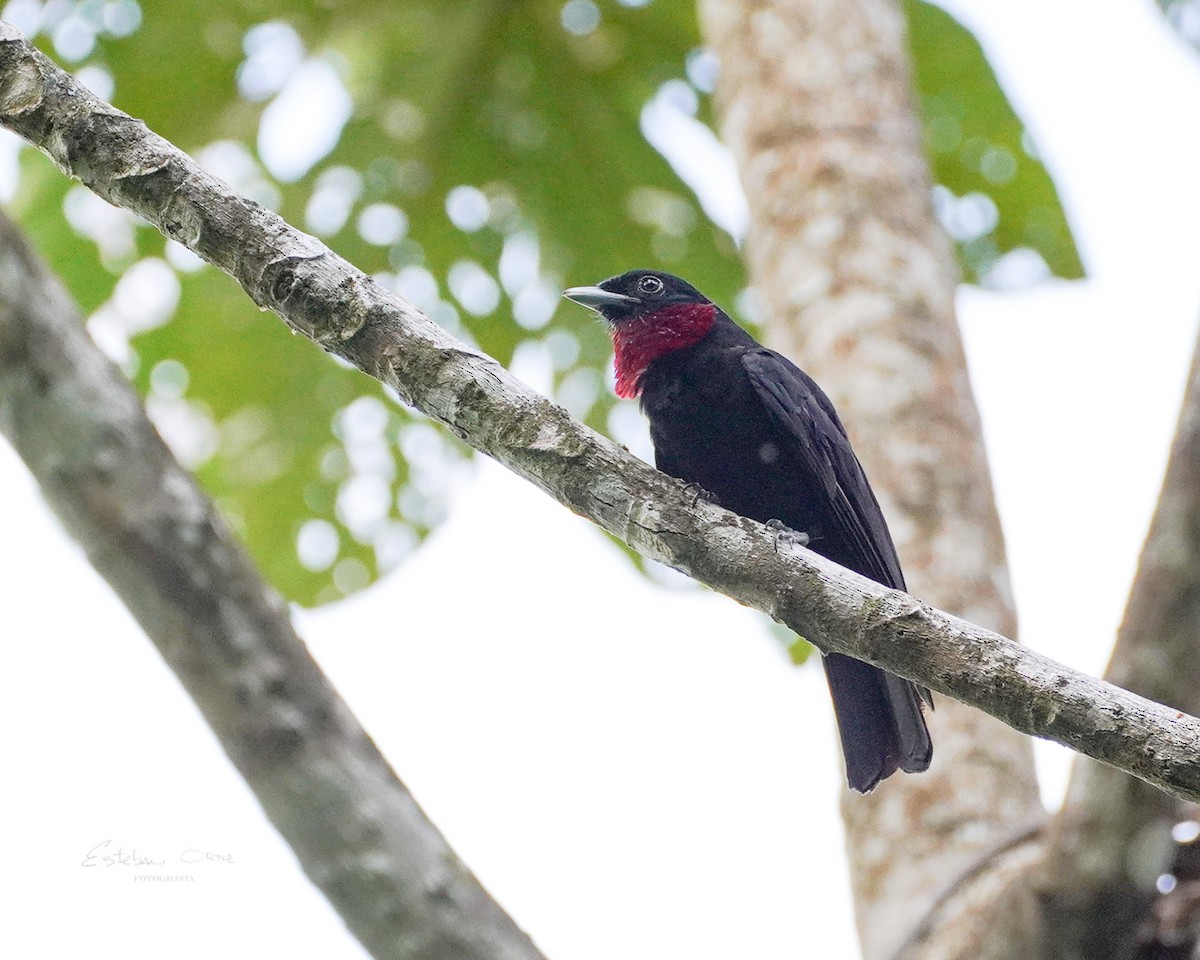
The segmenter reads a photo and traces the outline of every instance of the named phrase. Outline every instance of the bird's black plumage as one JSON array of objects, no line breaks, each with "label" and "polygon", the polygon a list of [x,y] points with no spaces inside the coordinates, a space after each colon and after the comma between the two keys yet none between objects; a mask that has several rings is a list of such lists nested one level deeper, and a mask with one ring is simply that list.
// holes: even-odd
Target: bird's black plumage
[{"label": "bird's black plumage", "polygon": [[[574,288],[565,295],[600,312],[610,323],[617,354],[618,393],[638,396],[649,421],[658,469],[710,491],[725,508],[763,522],[777,520],[810,536],[809,548],[885,586],[906,589],[897,554],[881,511],[834,407],[819,386],[787,358],[762,346],[692,286],[668,274],[637,269],[588,288]],[[872,666],[836,653],[823,658],[839,725],[849,785],[864,793],[898,769],[914,773],[928,768],[933,750],[921,708],[929,692]]]}]

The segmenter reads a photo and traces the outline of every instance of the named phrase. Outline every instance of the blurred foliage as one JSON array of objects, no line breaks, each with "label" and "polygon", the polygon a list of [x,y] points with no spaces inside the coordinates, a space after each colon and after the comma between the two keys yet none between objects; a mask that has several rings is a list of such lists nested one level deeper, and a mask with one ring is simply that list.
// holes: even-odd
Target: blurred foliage
[{"label": "blurred foliage", "polygon": [[1049,273],[1069,280],[1083,277],[1083,268],[1051,178],[1038,158],[1019,118],[1009,104],[977,40],[942,9],[919,0],[906,0],[916,85],[919,92],[927,152],[936,184],[935,202],[944,226],[956,243],[967,279],[993,285],[1024,285]]},{"label": "blurred foliage", "polygon": [[787,650],[791,662],[795,665],[800,665],[806,662],[815,652],[815,647],[803,637],[796,636],[789,630],[776,622],[773,626],[778,639],[783,647]]},{"label": "blurred foliage", "polygon": [[[707,218],[696,197],[638,131],[648,104],[666,99],[683,125],[710,123],[711,61],[703,56],[691,0],[413,0],[400,4],[375,0],[249,0],[221,6],[189,0],[10,0],[3,14],[109,100],[187,150],[234,188],[266,204],[414,302],[440,323],[508,364],[516,357],[574,413],[625,440],[606,380],[610,346],[601,325],[557,299],[562,285],[595,281],[633,266],[659,266],[702,278],[708,295],[736,309],[744,280],[735,242]],[[396,563],[438,522],[464,450],[380,388],[258,314],[231,281],[61,177],[38,153],[23,149],[14,212],[88,313],[91,333],[130,372],[159,428],[222,506],[271,580],[293,601],[312,605],[351,593]],[[907,6],[941,213],[960,244],[965,273],[976,282],[1021,249],[1060,277],[1080,276],[1079,261],[1054,190],[973,38],[945,13],[913,0]]]}]

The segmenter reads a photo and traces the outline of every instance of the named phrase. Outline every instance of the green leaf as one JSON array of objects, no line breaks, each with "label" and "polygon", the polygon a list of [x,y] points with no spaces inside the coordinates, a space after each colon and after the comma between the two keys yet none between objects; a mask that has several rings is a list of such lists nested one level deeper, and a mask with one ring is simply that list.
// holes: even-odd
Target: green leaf
[{"label": "green leaf", "polygon": [[[564,285],[592,282],[636,266],[681,272],[733,309],[745,277],[734,241],[708,221],[695,197],[639,132],[642,110],[666,81],[696,93],[698,121],[710,122],[711,101],[687,85],[686,63],[701,46],[692,0],[658,0],[641,6],[598,0],[596,25],[565,23],[562,0],[421,0],[327,4],[264,0],[216,7],[193,0],[143,0],[141,26],[130,36],[105,24],[103,4],[77,4],[74,10],[98,35],[83,65],[112,77],[112,100],[299,226],[317,233],[338,253],[408,296],[434,319],[507,363],[520,353],[544,355],[556,399],[606,433],[615,398],[604,386],[612,349],[602,324],[557,296]],[[444,510],[446,478],[462,462],[463,448],[358,373],[347,369],[258,312],[232,281],[209,268],[191,269],[177,255],[179,304],[169,321],[146,326],[125,315],[155,291],[128,280],[114,302],[115,285],[132,265],[167,256],[161,237],[126,216],[80,205],[92,202],[41,157],[26,150],[13,210],[87,312],[99,311],[110,340],[130,339],[124,362],[157,420],[219,502],[272,582],[292,601],[311,604],[338,598],[371,582],[435,526]],[[987,196],[998,211],[994,228],[959,245],[970,277],[978,278],[1011,249],[1033,247],[1059,276],[1079,276],[1081,267],[1047,172],[1022,148],[1023,132],[972,36],[938,9],[911,0],[907,9],[937,181],[956,197]],[[280,182],[262,167],[257,141],[261,116],[293,66],[315,57],[335,69],[353,100],[353,113],[332,150],[296,182]],[[243,99],[255,71],[260,71],[256,100]],[[268,55],[252,62],[247,51],[266,42]],[[1016,170],[1002,177],[1007,156]]]},{"label": "green leaf", "polygon": [[[537,237],[544,280],[549,286],[593,282],[635,266],[683,269],[702,278],[712,296],[731,303],[744,278],[733,244],[706,221],[694,197],[637,131],[642,108],[664,80],[682,77],[686,55],[700,44],[693,12],[689,4],[659,2],[641,10],[604,3],[599,27],[584,37],[572,36],[562,27],[560,2],[474,3],[416,2],[392,11],[390,29],[371,29],[352,20],[328,40],[350,61],[350,86],[377,106],[372,115],[361,113],[347,129],[333,159],[379,174],[368,178],[364,202],[388,201],[403,209],[411,226],[408,242],[392,254],[395,265],[419,264],[443,280],[455,264],[471,259],[495,278],[506,239],[524,232]],[[515,323],[508,297],[493,312],[462,319],[482,348],[507,363],[520,343],[559,331],[577,343],[578,358],[558,371],[560,381],[581,366],[602,370],[611,350],[605,330],[581,310],[564,303],[551,319],[517,308]],[[489,217],[479,229],[459,230],[447,213],[447,197],[463,186],[487,198]],[[604,397],[592,420],[599,425],[609,401]],[[656,203],[671,214],[664,218],[646,209]]]},{"label": "green leaf", "polygon": [[[418,509],[407,514],[397,503],[396,491],[406,488],[411,477],[397,439],[413,419],[388,399],[378,383],[334,363],[311,342],[290,335],[284,326],[242,306],[245,297],[230,279],[210,267],[183,277],[181,302],[171,323],[136,338],[140,365],[134,382],[148,395],[151,415],[185,400],[210,426],[213,453],[196,464],[197,476],[249,544],[262,571],[294,601],[311,604],[340,597],[372,582],[405,542],[415,542],[428,530],[428,516]],[[298,537],[306,524],[321,521],[337,534],[336,553],[298,564]],[[178,400],[155,385],[163,364],[177,365],[186,372],[186,389]]]},{"label": "green leaf", "polygon": [[780,632],[785,633],[790,640],[787,644],[788,653],[792,663],[796,665],[800,665],[807,661],[815,649],[812,644],[802,637],[792,635],[786,628],[780,627]]},{"label": "green leaf", "polygon": [[1073,280],[1083,277],[1083,267],[1052,179],[1033,149],[1031,139],[1005,96],[977,40],[947,12],[922,0],[906,0],[905,5],[927,149],[935,181],[948,192],[941,194],[942,218],[956,241],[965,275],[970,282],[983,282],[1001,257],[1021,248],[1037,251],[1053,275]]}]

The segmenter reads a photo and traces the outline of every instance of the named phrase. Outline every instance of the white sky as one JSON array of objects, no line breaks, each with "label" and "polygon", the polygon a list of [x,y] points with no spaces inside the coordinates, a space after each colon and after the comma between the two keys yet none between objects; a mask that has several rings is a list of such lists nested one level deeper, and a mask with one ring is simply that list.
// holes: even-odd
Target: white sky
[{"label": "white sky", "polygon": [[[855,957],[836,803],[842,779],[824,682],[817,669],[792,670],[755,615],[701,591],[661,591],[646,581],[591,527],[490,463],[460,493],[451,519],[402,571],[366,594],[299,619],[310,646],[405,781],[459,852],[553,960]],[[1017,295],[964,290],[960,305],[1002,510],[1026,643],[1090,672],[1102,670],[1158,486],[1200,310],[1200,213],[1199,62],[1170,34],[1149,1],[957,0],[955,8],[977,32],[1056,176],[1092,276],[1085,284],[1052,283]],[[354,957],[362,952],[299,871],[155,651],[58,528],[11,450],[1,447],[4,537],[0,546],[9,682],[0,715],[10,734],[6,878],[10,895],[29,890],[0,933],[0,950],[38,942],[40,951],[208,958],[214,953]],[[104,842],[171,861],[190,848],[232,855],[236,862],[192,865],[189,883],[136,883],[129,868],[80,866],[90,850]],[[1050,798],[1061,790],[1064,752],[1048,746],[1038,752]]]}]

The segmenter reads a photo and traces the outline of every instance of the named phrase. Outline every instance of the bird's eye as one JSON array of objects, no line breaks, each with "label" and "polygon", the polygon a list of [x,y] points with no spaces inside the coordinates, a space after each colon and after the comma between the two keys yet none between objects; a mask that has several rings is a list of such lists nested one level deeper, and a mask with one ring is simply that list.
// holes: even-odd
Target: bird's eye
[{"label": "bird's eye", "polygon": [[664,286],[663,281],[656,276],[648,275],[642,277],[638,282],[638,292],[649,295],[657,295],[663,292]]}]

